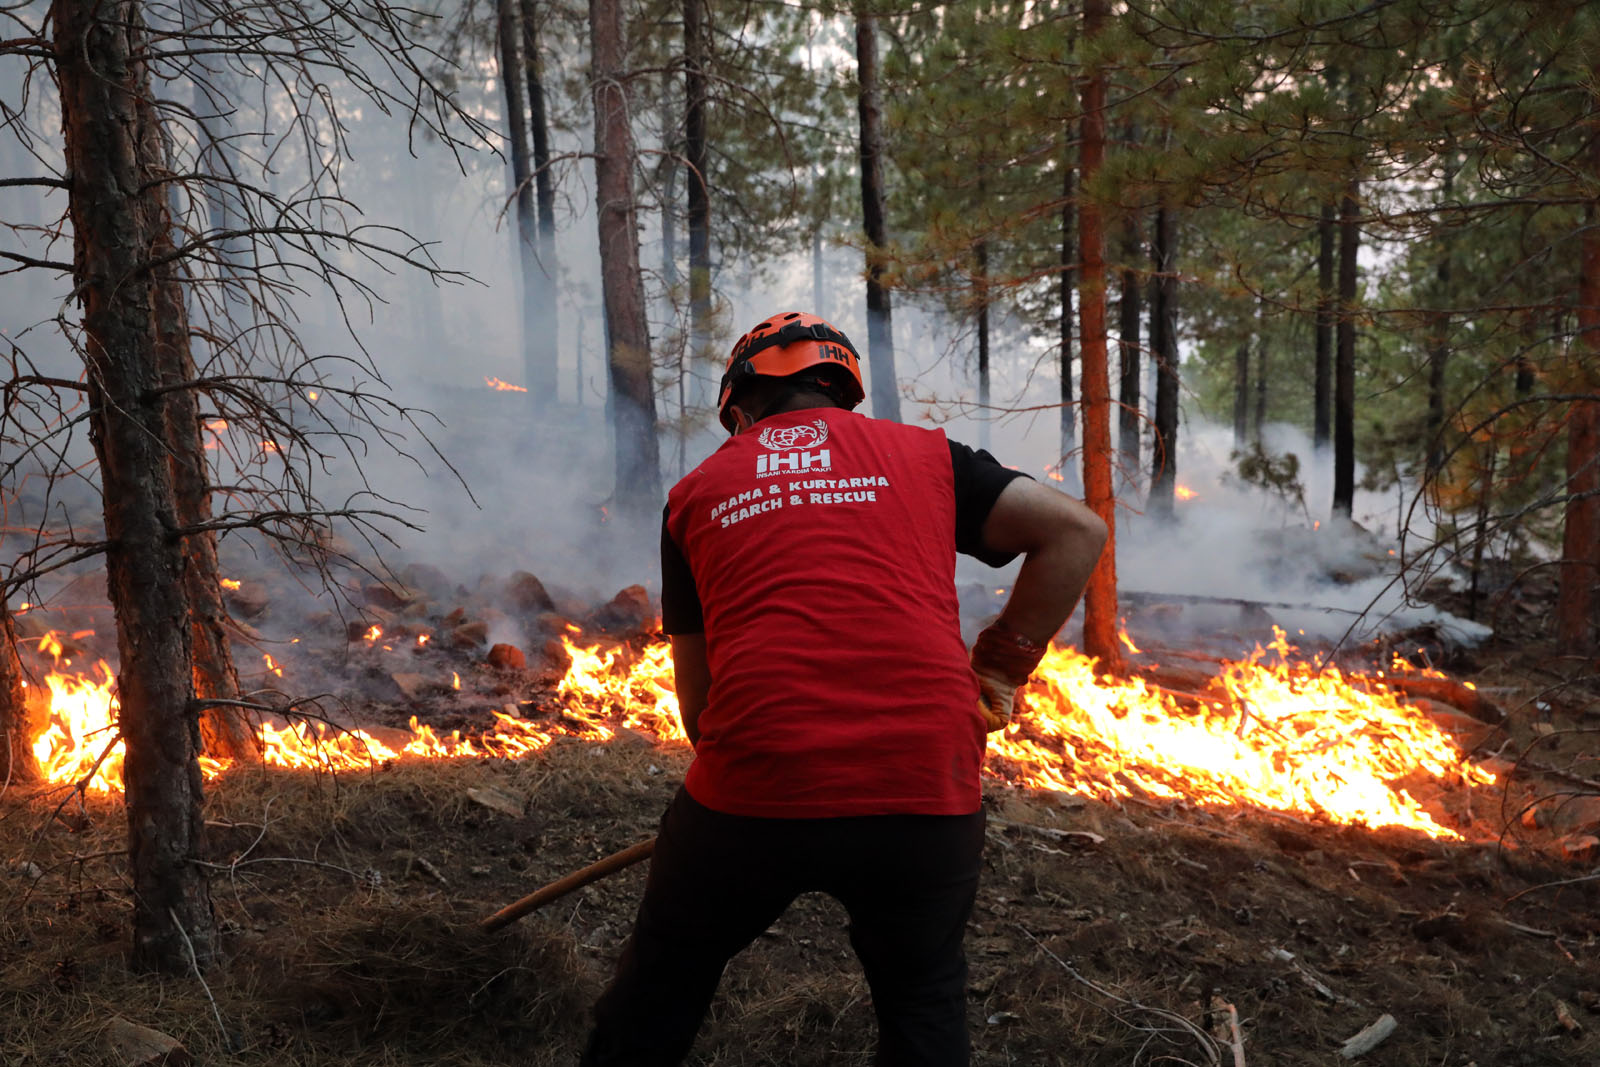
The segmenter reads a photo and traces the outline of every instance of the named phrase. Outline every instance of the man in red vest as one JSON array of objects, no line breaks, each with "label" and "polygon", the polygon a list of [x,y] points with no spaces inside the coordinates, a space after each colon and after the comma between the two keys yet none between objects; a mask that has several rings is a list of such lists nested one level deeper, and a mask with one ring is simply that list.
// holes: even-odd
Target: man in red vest
[{"label": "man in red vest", "polygon": [[[1016,694],[1075,605],[1106,539],[1105,525],[1083,505],[933,431],[854,414],[864,395],[857,352],[842,333],[816,316],[790,312],[764,321],[736,343],[722,382],[718,413],[732,437],[671,490],[663,524],[663,629],[671,637],[681,718],[696,752],[683,785],[663,818],[635,928],[600,1002],[583,1065],[677,1065],[687,1053],[728,960],[772,924],[801,892],[824,891],[844,905],[879,1025],[878,1065],[940,1067],[969,1063],[963,931],[976,896],[984,831],[979,775],[987,732],[1006,726]],[[958,550],[997,567],[1024,555],[1008,604],[969,652],[961,636],[954,573]]]}]

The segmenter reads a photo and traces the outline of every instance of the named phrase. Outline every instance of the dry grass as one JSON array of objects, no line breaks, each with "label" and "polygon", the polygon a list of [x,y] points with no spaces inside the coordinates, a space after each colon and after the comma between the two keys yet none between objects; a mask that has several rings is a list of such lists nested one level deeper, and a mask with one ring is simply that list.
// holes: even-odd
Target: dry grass
[{"label": "dry grass", "polygon": [[[644,874],[637,868],[590,887],[494,937],[477,934],[474,921],[544,882],[649,835],[683,771],[685,751],[620,740],[604,747],[565,742],[525,762],[409,764],[340,779],[252,770],[216,783],[209,799],[213,898],[227,959],[205,979],[130,977],[124,965],[128,900],[120,853],[124,815],[116,802],[97,801],[68,823],[8,796],[0,831],[0,1066],[105,1064],[99,1034],[115,1013],[175,1035],[205,1064],[324,1066],[573,1064],[592,1003],[626,935]],[[1105,834],[1105,845],[1083,849],[993,825],[985,878],[969,936],[974,1063],[986,1065],[1206,1063],[1206,1046],[1162,1011],[1206,1030],[1214,994],[1238,1006],[1249,1065],[1332,1063],[1340,1041],[1388,1010],[1402,1027],[1371,1062],[1424,1065],[1596,1063],[1600,1049],[1579,993],[1600,992],[1599,936],[1586,886],[1534,897],[1507,913],[1501,903],[1540,872],[1508,869],[1490,850],[1436,846],[1407,837],[1141,808],[1115,809],[1000,788],[989,799],[1004,820]],[[875,1032],[870,1000],[833,901],[806,897],[732,965],[690,1062],[718,1067],[869,1065]],[[528,798],[527,815],[512,819],[468,800],[466,788],[485,784]],[[1555,1023],[1558,998],[1590,1029],[1574,1036]],[[1559,933],[1559,941],[1511,931],[1502,916]],[[1438,936],[1420,934],[1419,918],[1459,914]],[[1303,975],[1303,965],[1334,994],[1321,995]],[[40,878],[16,874],[17,863],[36,864]]]}]

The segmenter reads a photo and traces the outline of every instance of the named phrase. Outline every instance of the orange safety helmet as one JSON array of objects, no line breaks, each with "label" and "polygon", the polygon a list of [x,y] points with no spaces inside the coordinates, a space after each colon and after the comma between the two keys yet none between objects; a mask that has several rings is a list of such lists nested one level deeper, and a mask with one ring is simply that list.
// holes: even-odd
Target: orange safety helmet
[{"label": "orange safety helmet", "polygon": [[844,334],[819,316],[800,312],[789,312],[770,317],[742,336],[734,346],[721,381],[718,405],[719,421],[732,434],[729,409],[736,387],[741,381],[753,377],[788,377],[813,368],[838,368],[847,373],[833,376],[845,391],[844,399],[852,409],[863,401],[865,394],[857,350]]}]

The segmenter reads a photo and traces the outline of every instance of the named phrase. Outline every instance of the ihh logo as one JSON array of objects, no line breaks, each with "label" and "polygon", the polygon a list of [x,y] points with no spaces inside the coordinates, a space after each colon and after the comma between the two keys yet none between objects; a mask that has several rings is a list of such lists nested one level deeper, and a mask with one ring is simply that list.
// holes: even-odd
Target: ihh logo
[{"label": "ihh logo", "polygon": [[757,476],[764,476],[821,472],[831,470],[831,457],[829,449],[820,449],[814,452],[810,451],[773,454],[762,454],[757,457]]}]

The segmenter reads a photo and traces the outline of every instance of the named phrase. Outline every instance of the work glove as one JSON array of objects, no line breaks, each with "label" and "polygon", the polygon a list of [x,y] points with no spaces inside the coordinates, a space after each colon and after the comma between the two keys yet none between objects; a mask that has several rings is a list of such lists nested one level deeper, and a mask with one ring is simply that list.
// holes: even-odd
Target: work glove
[{"label": "work glove", "polygon": [[1043,657],[1047,646],[1038,644],[998,622],[981,632],[971,650],[971,665],[980,686],[979,707],[988,733],[1003,729],[1012,719],[1018,689],[1025,684]]}]

